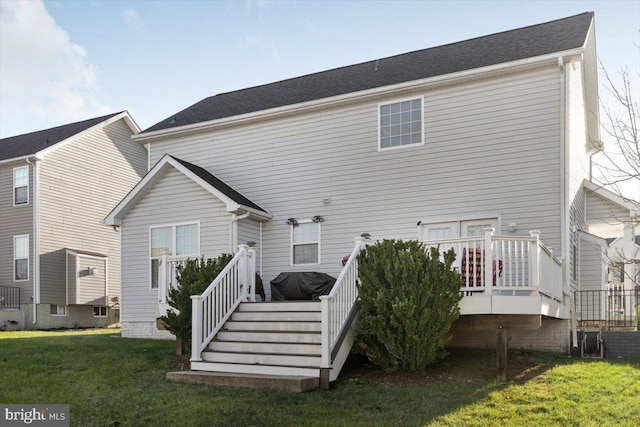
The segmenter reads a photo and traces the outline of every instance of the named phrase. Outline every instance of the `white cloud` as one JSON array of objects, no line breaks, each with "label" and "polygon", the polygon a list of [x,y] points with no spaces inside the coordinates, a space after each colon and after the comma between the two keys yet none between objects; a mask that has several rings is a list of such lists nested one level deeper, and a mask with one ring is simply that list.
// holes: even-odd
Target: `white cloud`
[{"label": "white cloud", "polygon": [[0,132],[2,137],[34,131],[44,128],[93,117],[111,112],[111,109],[101,103],[96,97],[96,67],[87,61],[85,49],[71,41],[68,34],[58,26],[41,1],[18,1],[0,0]]},{"label": "white cloud", "polygon": [[137,10],[129,8],[124,11],[123,17],[124,15],[124,20],[126,24],[138,30],[142,30],[144,26],[144,22]]}]

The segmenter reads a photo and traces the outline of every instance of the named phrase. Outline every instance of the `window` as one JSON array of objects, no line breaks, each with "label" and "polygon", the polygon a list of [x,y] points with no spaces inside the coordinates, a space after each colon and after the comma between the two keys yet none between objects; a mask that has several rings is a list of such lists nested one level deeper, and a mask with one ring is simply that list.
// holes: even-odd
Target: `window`
[{"label": "window", "polygon": [[379,104],[379,149],[382,150],[404,146],[423,143],[423,129],[422,98],[418,98],[389,104]]},{"label": "window", "polygon": [[94,317],[106,317],[107,315],[107,307],[103,306],[94,306],[93,309],[93,313]]},{"label": "window", "polygon": [[320,264],[319,254],[320,232],[320,224],[313,222],[302,222],[304,223],[292,224],[292,265],[303,264]]},{"label": "window", "polygon": [[66,316],[67,314],[67,310],[65,305],[51,305],[50,308],[50,315],[53,316]]},{"label": "window", "polygon": [[199,225],[196,223],[192,224],[188,224],[154,227],[150,229],[150,256],[151,278],[151,288],[158,288],[161,260],[164,255],[170,256],[195,257],[199,257]]},{"label": "window", "polygon": [[28,166],[13,168],[13,189],[14,205],[28,204],[29,198],[29,170]]},{"label": "window", "polygon": [[29,280],[29,235],[14,236],[14,281],[20,281]]}]

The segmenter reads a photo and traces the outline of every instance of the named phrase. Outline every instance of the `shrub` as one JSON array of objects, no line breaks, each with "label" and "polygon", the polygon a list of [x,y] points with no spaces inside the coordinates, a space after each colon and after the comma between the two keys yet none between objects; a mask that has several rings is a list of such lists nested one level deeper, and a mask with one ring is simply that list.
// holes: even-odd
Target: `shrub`
[{"label": "shrub", "polygon": [[190,348],[192,329],[192,304],[191,295],[201,295],[230,261],[234,256],[230,254],[223,254],[215,259],[187,259],[183,265],[177,266],[176,271],[178,286],[169,290],[167,301],[174,310],[168,309],[166,315],[160,317],[166,328],[174,335],[181,346],[178,350],[182,354],[186,348]]},{"label": "shrub", "polygon": [[432,248],[427,252],[423,244],[417,241],[405,241],[385,240],[367,247],[358,257],[360,282],[358,288],[361,301],[360,324],[358,335],[358,347],[372,362],[388,371],[404,370],[415,371],[423,370],[430,364],[446,356],[445,345],[451,337],[450,326],[459,316],[459,302],[461,298],[459,274],[451,268],[456,255],[453,250],[446,252],[441,262],[438,248]]}]

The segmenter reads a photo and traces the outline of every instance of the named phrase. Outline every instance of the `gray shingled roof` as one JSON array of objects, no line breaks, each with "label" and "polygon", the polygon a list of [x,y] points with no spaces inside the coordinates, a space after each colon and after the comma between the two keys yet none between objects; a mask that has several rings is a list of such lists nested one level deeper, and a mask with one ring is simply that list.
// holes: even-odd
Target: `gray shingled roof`
[{"label": "gray shingled roof", "polygon": [[143,133],[161,130],[289,105],[370,89],[513,61],[583,47],[593,16],[593,12],[586,12],[575,16],[432,48],[412,52],[321,72],[250,88],[211,96],[146,129]]},{"label": "gray shingled roof", "polygon": [[253,209],[267,213],[269,213],[259,206],[215,176],[202,167],[198,166],[175,157],[176,156],[169,156],[184,166],[196,175],[234,201],[239,204]]},{"label": "gray shingled roof", "polygon": [[118,112],[107,115],[43,130],[1,139],[0,142],[0,161],[32,155],[46,148],[50,147],[121,113],[122,112]]}]

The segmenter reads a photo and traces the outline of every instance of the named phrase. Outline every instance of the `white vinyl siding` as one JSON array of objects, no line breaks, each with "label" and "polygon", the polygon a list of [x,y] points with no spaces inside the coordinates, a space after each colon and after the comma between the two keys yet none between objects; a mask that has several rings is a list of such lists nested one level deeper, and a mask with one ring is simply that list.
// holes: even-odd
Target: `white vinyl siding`
[{"label": "white vinyl siding", "polygon": [[200,246],[197,255],[212,259],[223,253],[236,252],[230,246],[230,230],[231,216],[226,210],[225,204],[178,171],[170,169],[140,200],[124,219],[121,229],[123,281],[121,311],[121,321],[126,322],[154,322],[158,314],[158,290],[150,288],[151,281],[149,264],[150,252],[150,227],[198,223]]},{"label": "white vinyl siding", "polygon": [[29,168],[28,166],[13,168],[13,201],[14,205],[27,204],[29,203]]},{"label": "white vinyl siding", "polygon": [[29,235],[14,236],[14,281],[24,281],[29,280]]},{"label": "white vinyl siding", "polygon": [[379,149],[382,150],[423,143],[423,109],[422,98],[417,98],[379,105]]},{"label": "white vinyl siding", "polygon": [[291,258],[292,265],[307,264],[320,264],[320,224],[313,222],[301,222],[300,224],[291,224],[291,239],[292,243]]},{"label": "white vinyl siding", "polygon": [[[202,166],[272,214],[273,219],[263,224],[263,279],[266,283],[283,271],[309,271],[308,265],[291,265],[291,236],[287,218],[310,218],[323,215],[321,261],[313,270],[337,276],[342,266],[340,260],[353,249],[353,238],[367,231],[375,241],[386,238],[416,239],[416,222],[431,223],[456,218],[495,218],[499,212],[501,224],[518,223],[517,231],[511,234],[505,229],[496,229],[496,234],[528,236],[528,230],[539,229],[545,245],[553,246],[555,255],[562,256],[560,243],[561,172],[560,75],[556,66],[541,70],[418,92],[414,98],[424,97],[424,140],[429,143],[409,150],[399,149],[380,152],[375,142],[378,137],[378,105],[385,100],[356,103],[342,107],[184,136],[151,142],[152,165],[166,153]],[[179,209],[190,213],[208,214],[208,207],[194,203]],[[166,197],[153,202],[160,209],[168,205]],[[142,251],[148,251],[148,242],[142,242]],[[396,102],[395,97],[385,103]]]}]

